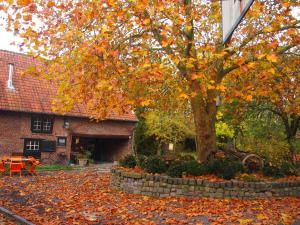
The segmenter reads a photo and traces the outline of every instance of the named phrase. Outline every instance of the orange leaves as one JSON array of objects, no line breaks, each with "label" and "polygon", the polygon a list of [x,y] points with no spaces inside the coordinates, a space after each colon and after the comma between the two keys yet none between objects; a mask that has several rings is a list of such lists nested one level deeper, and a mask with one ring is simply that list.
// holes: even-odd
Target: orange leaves
[{"label": "orange leaves", "polygon": [[33,0],[17,0],[17,4],[20,4],[18,5],[25,7],[23,6],[27,6],[32,3],[33,3]]},{"label": "orange leaves", "polygon": [[277,62],[278,61],[278,57],[274,54],[270,54],[272,55],[267,55],[267,57],[266,57],[268,61],[273,62]]},{"label": "orange leaves", "polygon": [[187,94],[183,93],[182,93],[178,96],[181,98],[188,99],[189,97]]},{"label": "orange leaves", "polygon": [[142,23],[144,25],[149,25],[151,21],[149,20],[151,19],[147,18],[143,20]]},{"label": "orange leaves", "polygon": [[245,100],[249,102],[252,101],[253,97],[251,95],[247,95],[246,97],[245,95]]},{"label": "orange leaves", "polygon": [[201,73],[194,73],[193,75],[192,73],[191,79],[194,80],[198,80],[205,79],[206,75],[205,77],[205,74]]},{"label": "orange leaves", "polygon": [[32,19],[32,15],[28,14],[30,15],[24,15],[23,18],[25,21],[31,21]]},{"label": "orange leaves", "polygon": [[54,6],[55,6],[55,2],[50,0],[49,2],[48,0],[47,7],[50,8]]},{"label": "orange leaves", "polygon": [[0,205],[7,208],[38,225],[43,224],[55,225],[62,224],[158,224],[166,223],[173,224],[206,224],[208,220],[212,224],[275,224],[279,223],[288,224],[293,224],[299,217],[300,200],[296,198],[264,199],[251,200],[231,199],[217,199],[203,198],[191,199],[182,197],[178,198],[173,197],[165,198],[149,197],[141,195],[128,194],[118,191],[112,190],[109,186],[109,175],[100,173],[92,169],[84,171],[56,172],[51,172],[46,175],[40,175],[37,180],[30,177],[22,177],[21,183],[19,177],[2,177],[0,184],[2,192],[0,196]]}]

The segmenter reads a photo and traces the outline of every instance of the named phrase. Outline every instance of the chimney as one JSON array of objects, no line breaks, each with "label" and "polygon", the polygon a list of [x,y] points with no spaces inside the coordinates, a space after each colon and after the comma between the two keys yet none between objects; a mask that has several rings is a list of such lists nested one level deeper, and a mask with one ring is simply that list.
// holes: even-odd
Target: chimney
[{"label": "chimney", "polygon": [[14,64],[10,63],[7,65],[9,66],[8,70],[9,68],[8,73],[8,78],[7,85],[8,89],[13,90],[15,90],[15,88],[13,84],[14,67]]}]

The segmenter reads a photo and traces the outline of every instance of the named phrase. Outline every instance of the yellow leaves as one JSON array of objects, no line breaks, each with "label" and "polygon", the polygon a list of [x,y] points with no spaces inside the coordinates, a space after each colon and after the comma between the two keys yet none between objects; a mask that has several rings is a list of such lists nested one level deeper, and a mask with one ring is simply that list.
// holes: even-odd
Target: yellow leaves
[{"label": "yellow leaves", "polygon": [[189,97],[187,94],[183,93],[182,92],[179,96],[179,97],[184,99],[188,99]]},{"label": "yellow leaves", "polygon": [[256,68],[255,67],[256,64],[253,62],[251,62],[247,64],[247,67],[250,69]]},{"label": "yellow leaves", "polygon": [[143,65],[142,63],[142,68],[146,69],[151,67],[151,64],[149,63],[144,63]]},{"label": "yellow leaves", "polygon": [[279,214],[281,215],[281,222],[284,224],[291,224],[292,221],[290,220],[290,216],[284,213]]},{"label": "yellow leaves", "polygon": [[151,21],[149,20],[151,19],[147,18],[145,19],[144,19],[142,23],[144,24],[142,25],[149,25]]},{"label": "yellow leaves", "polygon": [[270,54],[272,55],[267,55],[267,57],[266,57],[268,61],[273,62],[277,62],[278,61],[278,57],[274,54]]},{"label": "yellow leaves", "polygon": [[267,27],[262,30],[265,32],[272,32],[273,30],[273,28],[271,27]]},{"label": "yellow leaves", "polygon": [[144,100],[141,102],[141,106],[146,107],[144,106],[149,106],[151,104],[151,100],[147,99],[149,100]]},{"label": "yellow leaves", "polygon": [[258,55],[257,56],[258,59],[262,59],[267,55],[265,54],[260,54]]},{"label": "yellow leaves", "polygon": [[275,74],[275,69],[274,68],[270,68],[269,70],[268,68],[268,72],[273,73],[271,74]]},{"label": "yellow leaves", "polygon": [[256,218],[259,220],[264,220],[266,218],[263,214],[259,214],[255,216],[257,217]]},{"label": "yellow leaves", "polygon": [[215,89],[215,86],[210,84],[208,84],[207,87],[208,91],[209,90]]},{"label": "yellow leaves", "polygon": [[251,224],[253,220],[251,219],[239,219],[238,222],[239,220],[240,224]]}]

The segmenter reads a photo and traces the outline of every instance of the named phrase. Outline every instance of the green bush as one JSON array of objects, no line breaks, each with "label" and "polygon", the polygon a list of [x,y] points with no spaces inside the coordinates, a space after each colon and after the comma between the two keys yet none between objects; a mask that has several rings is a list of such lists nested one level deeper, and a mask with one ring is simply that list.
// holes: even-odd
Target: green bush
[{"label": "green bush", "polygon": [[193,161],[188,161],[184,163],[185,171],[188,175],[196,176],[200,176],[206,174],[207,172],[207,171],[206,167],[202,164],[199,163],[195,160],[191,160]]},{"label": "green bush", "polygon": [[258,182],[261,180],[256,177],[252,175],[248,175],[243,177],[242,176],[242,180],[248,182]]},{"label": "green bush", "polygon": [[146,171],[150,173],[165,173],[167,171],[168,167],[165,161],[163,161],[159,156],[153,155],[155,156],[150,156],[148,157],[144,166]]},{"label": "green bush", "polygon": [[263,169],[263,173],[265,176],[274,177],[283,177],[284,175],[281,170],[277,167],[273,166],[269,164],[266,164]]},{"label": "green bush", "polygon": [[172,163],[167,171],[167,175],[171,177],[182,177],[182,173],[185,172],[186,168],[183,162],[178,160],[177,160],[173,162]]},{"label": "green bush", "polygon": [[280,169],[285,176],[295,175],[299,175],[297,173],[297,170],[295,166],[289,162],[285,161],[281,164],[281,168]]},{"label": "green bush", "polygon": [[210,159],[206,164],[207,172],[211,174],[216,174],[221,171],[222,165],[222,161],[220,160],[214,159]]},{"label": "green bush", "polygon": [[236,160],[228,159],[230,158],[226,158],[221,162],[222,167],[220,172],[216,174],[218,177],[229,180],[234,178],[236,175],[237,174],[241,172],[244,172],[244,168],[241,162]]},{"label": "green bush", "polygon": [[128,155],[126,156],[122,159],[120,161],[120,165],[124,167],[130,168],[134,168],[137,164],[136,159],[134,155]]},{"label": "green bush", "polygon": [[206,166],[208,174],[209,173],[214,174],[221,178],[229,180],[230,179],[234,178],[236,175],[236,174],[244,171],[244,168],[241,162],[237,160],[227,157],[224,159],[211,159],[207,162]]},{"label": "green bush", "polygon": [[140,168],[145,169],[147,158],[145,155],[139,155],[137,156],[138,160],[137,163]]},{"label": "green bush", "polygon": [[266,176],[278,178],[278,177],[282,177],[292,175],[297,175],[297,171],[295,167],[290,163],[286,161],[285,161],[279,166],[274,166],[269,163],[266,164],[263,169],[263,174]]},{"label": "green bush", "polygon": [[196,159],[195,156],[196,155],[190,154],[182,154],[179,156],[179,160],[182,161],[191,161]]}]

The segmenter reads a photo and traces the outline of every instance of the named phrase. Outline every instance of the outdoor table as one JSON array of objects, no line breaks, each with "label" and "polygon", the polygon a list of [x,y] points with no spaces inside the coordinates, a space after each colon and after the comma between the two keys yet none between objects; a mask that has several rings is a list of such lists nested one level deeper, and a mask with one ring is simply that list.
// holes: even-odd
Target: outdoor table
[{"label": "outdoor table", "polygon": [[[39,164],[39,160],[33,158],[29,158],[20,156],[21,157],[15,156],[11,156],[13,157],[9,157],[4,160],[1,161],[5,164],[11,165],[10,164],[11,162],[18,163],[23,163],[23,169],[25,168],[27,164],[31,163],[34,164],[34,163]],[[31,172],[29,173],[35,172],[35,167],[30,169],[28,169],[30,170],[26,169],[27,171],[31,170]]]}]

